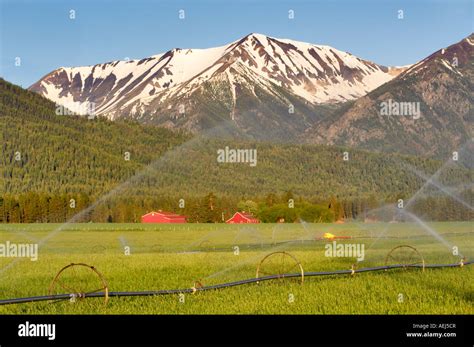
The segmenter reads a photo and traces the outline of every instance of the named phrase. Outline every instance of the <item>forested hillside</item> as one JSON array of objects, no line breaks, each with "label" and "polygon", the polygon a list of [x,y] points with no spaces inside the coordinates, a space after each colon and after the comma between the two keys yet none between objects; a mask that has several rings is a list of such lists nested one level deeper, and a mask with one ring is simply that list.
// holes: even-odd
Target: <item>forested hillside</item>
[{"label": "forested hillside", "polygon": [[[201,134],[192,138],[187,134],[150,126],[144,126],[129,122],[56,115],[54,104],[42,97],[0,79],[0,125],[2,139],[0,221],[6,222],[63,221],[95,201],[95,205],[79,220],[110,221],[138,221],[141,214],[152,209],[166,209],[184,213],[196,221],[220,221],[239,208],[244,210],[246,200],[257,204],[255,213],[274,213],[265,208],[287,203],[289,193],[300,206],[302,214],[316,220],[347,218],[354,218],[379,204],[409,197],[423,185],[424,181],[413,169],[431,175],[441,166],[441,162],[431,159],[378,153],[318,145],[296,145],[273,143],[243,142]],[[253,167],[247,163],[219,163],[216,159],[218,150],[226,147],[238,149],[257,149],[257,165]],[[470,182],[473,172],[460,165],[444,169],[438,180],[444,184],[461,187],[463,182]],[[460,209],[453,218],[466,218],[465,213]],[[182,212],[178,208],[179,198],[186,202]],[[318,207],[308,207],[305,203],[314,204]],[[294,212],[288,219],[296,219]],[[344,151],[349,159],[344,161]],[[441,214],[435,219],[444,219]],[[326,213],[331,208],[331,215]]]},{"label": "forested hillside", "polygon": [[[33,191],[39,191],[59,193],[78,192],[93,196],[99,195],[113,188],[116,184],[125,180],[144,165],[174,146],[187,140],[183,134],[156,127],[143,127],[131,122],[113,122],[100,118],[92,119],[76,116],[61,116],[55,114],[55,104],[46,99],[0,79],[0,119],[2,138],[1,163],[2,167],[2,184],[5,193],[19,193]],[[130,159],[126,160],[126,152],[130,153]]]}]

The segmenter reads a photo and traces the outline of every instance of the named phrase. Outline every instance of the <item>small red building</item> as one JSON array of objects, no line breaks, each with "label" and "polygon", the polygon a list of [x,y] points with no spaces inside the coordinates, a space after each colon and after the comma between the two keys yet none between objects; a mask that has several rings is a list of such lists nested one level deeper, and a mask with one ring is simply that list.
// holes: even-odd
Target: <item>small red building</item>
[{"label": "small red building", "polygon": [[153,211],[146,214],[141,217],[142,224],[143,223],[186,223],[186,217],[172,213],[159,210],[160,211]]},{"label": "small red building", "polygon": [[226,221],[226,223],[231,224],[250,223],[259,223],[261,222],[257,219],[251,214],[244,211],[242,212],[236,212],[231,218]]}]

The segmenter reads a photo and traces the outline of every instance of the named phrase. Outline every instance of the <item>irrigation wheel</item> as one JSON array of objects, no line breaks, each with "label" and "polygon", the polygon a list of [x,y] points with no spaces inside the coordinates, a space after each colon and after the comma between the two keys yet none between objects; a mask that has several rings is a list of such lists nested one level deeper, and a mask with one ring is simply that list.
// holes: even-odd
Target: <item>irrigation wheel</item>
[{"label": "irrigation wheel", "polygon": [[[267,255],[261,260],[257,267],[256,274],[256,278],[267,276],[278,276],[279,279],[289,278],[290,279],[297,279],[302,285],[304,281],[304,271],[302,266],[298,259],[294,256],[289,253],[282,251],[277,251],[279,252],[274,252]],[[288,277],[289,274],[295,274],[295,272],[299,276],[294,276]]]},{"label": "irrigation wheel", "polygon": [[385,259],[385,266],[396,265],[402,265],[404,269],[421,267],[423,272],[425,268],[425,262],[423,257],[419,251],[415,248],[411,246],[407,245],[399,245],[401,246],[394,247],[387,255]]},{"label": "irrigation wheel", "polygon": [[66,294],[70,294],[69,300],[71,303],[84,302],[88,296],[90,299],[90,294],[102,292],[104,293],[104,304],[107,304],[109,297],[109,290],[107,282],[104,276],[93,266],[82,263],[71,263],[60,270],[56,275],[50,285],[49,290],[49,295]]}]

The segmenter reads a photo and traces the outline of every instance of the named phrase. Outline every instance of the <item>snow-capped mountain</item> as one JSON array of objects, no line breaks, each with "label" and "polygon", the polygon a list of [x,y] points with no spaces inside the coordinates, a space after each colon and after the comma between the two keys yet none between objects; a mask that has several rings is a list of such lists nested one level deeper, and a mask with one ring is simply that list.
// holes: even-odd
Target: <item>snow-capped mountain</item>
[{"label": "snow-capped mountain", "polygon": [[[438,50],[424,59],[408,68],[392,80],[340,109],[318,122],[306,131],[310,142],[358,147],[415,154],[436,155],[445,158],[451,157],[454,151],[458,151],[467,143],[472,142],[474,131],[474,33],[457,43]],[[419,112],[416,116],[397,112],[387,113],[380,110],[389,103],[393,106],[412,105],[418,108]]]},{"label": "snow-capped mountain", "polygon": [[[140,60],[117,61],[85,67],[60,68],[50,73],[31,86],[30,90],[37,92],[57,103],[77,111],[88,110],[89,103],[95,105],[95,112],[112,119],[125,117],[172,127],[184,127],[195,131],[210,126],[221,120],[234,120],[240,129],[248,127],[250,121],[260,123],[264,129],[269,125],[278,126],[288,122],[293,126],[306,128],[319,116],[315,108],[322,104],[335,104],[360,97],[395,77],[399,70],[393,70],[362,59],[328,46],[316,45],[285,39],[278,39],[259,34],[251,34],[224,46],[205,49],[176,49]],[[282,113],[274,117],[275,112]]]}]

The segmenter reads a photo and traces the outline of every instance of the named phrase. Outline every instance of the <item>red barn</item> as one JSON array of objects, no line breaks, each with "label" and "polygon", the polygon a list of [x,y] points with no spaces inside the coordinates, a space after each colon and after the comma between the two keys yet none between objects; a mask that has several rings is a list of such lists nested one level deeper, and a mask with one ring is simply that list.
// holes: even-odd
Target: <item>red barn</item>
[{"label": "red barn", "polygon": [[186,217],[172,213],[159,210],[158,212],[154,211],[148,213],[142,216],[141,219],[142,223],[186,223]]},{"label": "red barn", "polygon": [[261,222],[257,219],[251,214],[244,211],[242,212],[236,212],[231,218],[226,221],[226,223],[231,224],[250,223],[259,223]]}]

